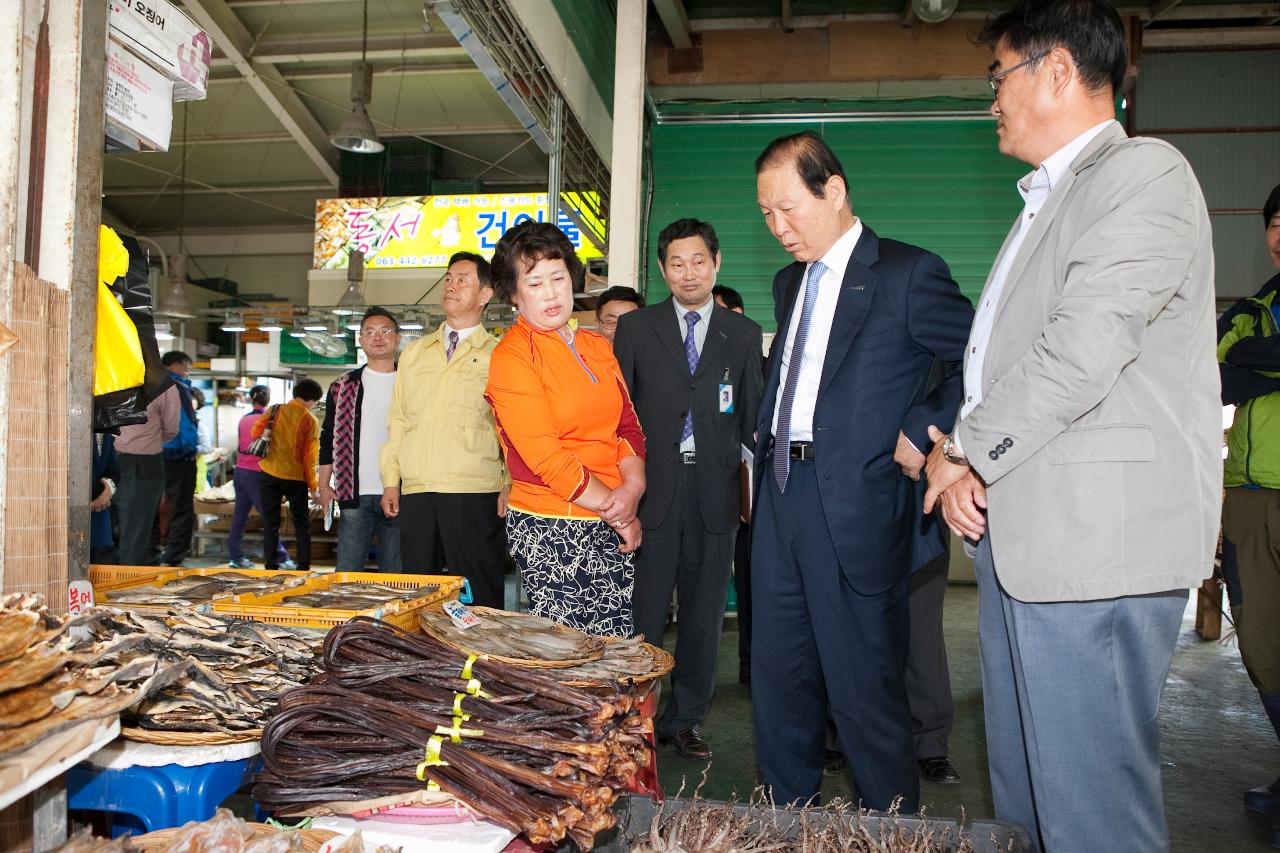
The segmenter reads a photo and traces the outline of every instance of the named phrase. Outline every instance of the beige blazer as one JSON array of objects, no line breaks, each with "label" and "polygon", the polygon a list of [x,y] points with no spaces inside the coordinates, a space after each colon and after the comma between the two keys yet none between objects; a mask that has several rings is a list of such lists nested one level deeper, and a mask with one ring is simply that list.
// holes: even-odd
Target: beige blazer
[{"label": "beige blazer", "polygon": [[1083,150],[1036,218],[1009,271],[983,367],[984,399],[957,427],[961,446],[988,488],[988,529],[998,579],[1014,599],[1037,602],[1091,600],[1193,587],[1210,574],[1217,535],[1222,477],[1220,380],[1217,366],[1211,231],[1205,203],[1191,167],[1177,150],[1158,139],[1127,138],[1119,125],[1109,126]]}]

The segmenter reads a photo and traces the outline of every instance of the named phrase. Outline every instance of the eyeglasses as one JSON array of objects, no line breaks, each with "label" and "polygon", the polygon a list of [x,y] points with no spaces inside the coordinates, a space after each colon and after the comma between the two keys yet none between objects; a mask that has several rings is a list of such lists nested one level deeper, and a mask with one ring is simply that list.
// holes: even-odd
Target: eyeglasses
[{"label": "eyeglasses", "polygon": [[1045,57],[1050,51],[1046,50],[1035,55],[1009,68],[1005,69],[993,74],[989,74],[987,78],[989,84],[993,92],[998,95],[1001,83],[1006,77],[1015,71],[1028,65],[1036,62]]},{"label": "eyeglasses", "polygon": [[600,320],[599,323],[602,327],[609,328],[615,328],[618,324],[618,317],[608,317]]},{"label": "eyeglasses", "polygon": [[377,329],[360,330],[360,336],[366,338],[388,338],[399,334],[398,330],[386,328],[377,328]]}]

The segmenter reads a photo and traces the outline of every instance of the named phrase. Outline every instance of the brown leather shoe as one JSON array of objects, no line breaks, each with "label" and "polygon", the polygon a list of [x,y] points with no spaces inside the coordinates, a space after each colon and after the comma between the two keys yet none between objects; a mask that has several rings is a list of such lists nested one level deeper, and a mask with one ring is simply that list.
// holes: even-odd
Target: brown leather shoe
[{"label": "brown leather shoe", "polygon": [[670,743],[674,744],[677,753],[683,757],[694,760],[707,760],[711,758],[712,753],[708,744],[701,736],[697,729],[693,728],[677,732],[673,736],[659,737],[658,742],[664,745]]}]

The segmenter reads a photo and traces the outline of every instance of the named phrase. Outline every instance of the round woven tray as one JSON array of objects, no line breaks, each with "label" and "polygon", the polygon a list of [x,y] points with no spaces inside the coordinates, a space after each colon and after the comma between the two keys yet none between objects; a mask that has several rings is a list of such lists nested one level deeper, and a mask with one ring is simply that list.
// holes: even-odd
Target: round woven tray
[{"label": "round woven tray", "polygon": [[440,605],[432,605],[419,611],[419,625],[425,633],[459,651],[525,667],[555,669],[570,667],[597,660],[601,657],[606,639],[589,635],[544,618],[474,605],[469,608],[473,613],[483,619],[514,621],[517,617],[525,625],[511,630],[528,632],[527,624],[535,619],[541,630],[551,634],[571,634],[581,638],[585,656],[573,659],[554,660],[509,657],[486,650],[467,636],[468,632],[455,627]]},{"label": "round woven tray", "polygon": [[[603,679],[571,678],[561,679],[561,683],[567,686],[581,688],[598,688],[607,686],[615,681],[622,684],[644,684],[660,678],[668,673],[673,669],[675,661],[672,655],[663,649],[648,643],[643,643],[644,647],[649,653],[653,661],[653,667],[649,673],[641,675],[622,674],[607,682]],[[618,642],[620,638],[603,638],[608,642]]]},{"label": "round woven tray", "polygon": [[255,729],[234,733],[165,731],[126,727],[121,730],[123,737],[129,740],[165,746],[211,746],[251,742],[261,739],[262,729]]},{"label": "round woven tray", "polygon": [[[129,839],[131,843],[145,853],[162,853],[183,831],[180,826],[156,831]],[[302,840],[305,850],[311,853],[316,853],[327,842],[339,835],[328,830],[310,829],[297,830]],[[278,828],[259,823],[246,823],[245,825],[252,830],[254,839],[279,832]]]}]

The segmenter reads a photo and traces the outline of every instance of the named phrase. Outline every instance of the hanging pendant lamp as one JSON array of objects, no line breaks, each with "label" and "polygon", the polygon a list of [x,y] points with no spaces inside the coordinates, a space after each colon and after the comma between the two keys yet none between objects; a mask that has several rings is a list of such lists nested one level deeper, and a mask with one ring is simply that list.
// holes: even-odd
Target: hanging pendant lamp
[{"label": "hanging pendant lamp", "polygon": [[374,154],[381,152],[385,147],[378,138],[377,132],[367,113],[367,106],[372,100],[372,68],[365,60],[368,32],[368,4],[365,0],[361,60],[353,64],[351,84],[351,110],[341,126],[330,138],[331,143],[339,149],[355,153]]}]

